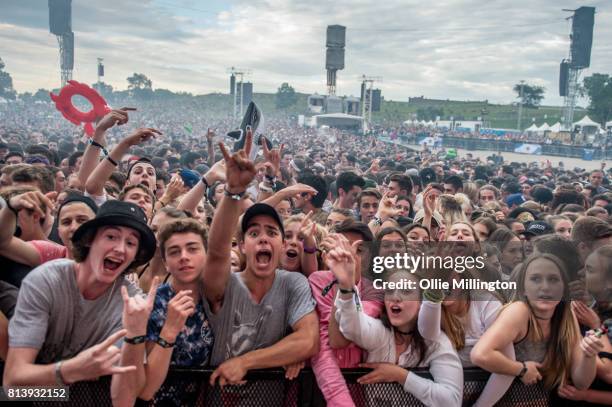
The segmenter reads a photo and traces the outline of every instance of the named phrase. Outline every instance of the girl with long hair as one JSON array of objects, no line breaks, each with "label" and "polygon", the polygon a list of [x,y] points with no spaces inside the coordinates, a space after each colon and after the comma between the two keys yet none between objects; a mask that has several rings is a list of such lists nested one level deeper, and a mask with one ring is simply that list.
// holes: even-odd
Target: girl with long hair
[{"label": "girl with long hair", "polygon": [[[473,363],[490,372],[518,377],[525,384],[530,385],[542,381],[548,390],[565,384],[570,380],[577,389],[586,389],[591,385],[596,373],[596,355],[603,347],[601,340],[591,330],[581,340],[578,324],[570,305],[569,281],[563,262],[551,254],[531,255],[522,265],[517,275],[517,289],[513,302],[503,308],[498,318],[480,339],[471,352],[471,359]],[[510,344],[514,345],[516,361],[504,355],[503,351]]]},{"label": "girl with long hair", "polygon": [[[429,340],[436,340],[443,331],[447,335],[457,352],[464,367],[474,367],[470,359],[470,352],[483,334],[494,322],[502,306],[501,295],[481,290],[456,289],[449,292],[445,299],[441,292],[426,290],[424,294],[424,300],[419,313],[419,320],[418,329],[422,336]],[[453,256],[471,257],[475,258],[480,255],[480,246],[477,233],[471,225],[466,222],[457,222],[450,227],[446,235],[447,249]],[[489,406],[495,404],[503,395],[511,385],[514,377],[494,374],[489,379],[475,406]],[[484,269],[467,269],[460,273],[450,270],[450,280],[475,279],[490,281],[495,279],[493,273],[486,273],[486,263]],[[514,352],[511,346],[507,346],[503,352],[508,358],[514,359]]]},{"label": "girl with long hair", "polygon": [[[374,318],[360,311],[360,300],[354,288],[355,263],[350,251],[338,246],[328,253],[328,264],[338,282],[340,292],[336,300],[336,310],[335,317],[344,336],[368,352],[367,363],[360,366],[375,369],[358,380],[359,384],[367,384],[383,382],[396,382],[427,406],[458,406],[462,404],[463,372],[460,361],[448,337],[442,331],[435,341],[427,340],[420,335],[417,326],[421,292],[418,286],[418,277],[406,271],[399,271],[391,274],[388,281],[395,283],[411,281],[415,289],[397,289],[385,290],[384,303],[381,319]],[[433,380],[418,376],[408,369],[415,367],[429,367]],[[369,400],[369,404],[374,405],[380,404],[384,400]]]}]

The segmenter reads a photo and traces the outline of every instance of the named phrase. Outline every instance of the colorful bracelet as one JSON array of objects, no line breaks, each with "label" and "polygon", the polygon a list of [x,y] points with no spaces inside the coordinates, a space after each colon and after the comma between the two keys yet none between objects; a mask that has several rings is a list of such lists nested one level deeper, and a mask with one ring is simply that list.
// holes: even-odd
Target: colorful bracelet
[{"label": "colorful bracelet", "polygon": [[305,246],[304,245],[303,250],[304,252],[308,254],[312,254],[316,253],[317,249],[316,247],[310,248],[309,248]]}]

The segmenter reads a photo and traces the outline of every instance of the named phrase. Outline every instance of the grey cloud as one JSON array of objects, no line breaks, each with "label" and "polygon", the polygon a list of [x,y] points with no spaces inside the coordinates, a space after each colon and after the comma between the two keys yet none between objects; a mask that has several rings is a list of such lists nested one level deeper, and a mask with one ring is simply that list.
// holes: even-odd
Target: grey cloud
[{"label": "grey cloud", "polygon": [[[166,0],[161,8],[152,1],[129,0],[103,3],[74,1],[73,24],[76,34],[78,74],[90,81],[95,77],[95,56],[104,56],[107,63],[107,81],[119,88],[125,88],[125,78],[135,70],[147,74],[156,86],[198,93],[227,90],[226,68],[233,65],[252,69],[256,91],[274,92],[281,82],[287,81],[302,92],[325,91],[324,46],[326,25],[337,23],[347,25],[346,69],[338,73],[340,93],[355,94],[359,92],[359,75],[364,74],[384,76],[384,81],[379,85],[387,99],[406,100],[408,96],[423,95],[444,98],[489,100],[503,102],[514,100],[512,85],[522,79],[547,86],[546,103],[558,103],[562,100],[557,96],[558,62],[567,55],[569,44],[569,25],[562,19],[567,15],[560,8],[577,8],[583,2],[570,0],[561,5],[556,0],[450,0],[429,2],[393,0],[378,2],[362,0],[338,0],[334,2],[285,0],[238,0],[217,16],[205,15],[215,21],[213,25],[197,26],[186,14],[196,14],[200,3],[193,3],[193,9],[167,16],[170,0]],[[54,78],[58,58],[43,61],[34,55],[58,55],[46,33],[48,21],[46,1],[38,8],[29,8],[20,2],[10,0],[0,16],[0,42],[19,44],[19,48],[0,44],[0,54],[12,71],[17,88],[34,89],[45,84],[36,81],[32,73],[37,69]],[[612,38],[610,2],[601,0],[591,2],[597,9],[591,69],[585,72],[608,72],[612,62],[611,45],[608,38]],[[21,28],[13,33],[1,26],[4,22]],[[29,33],[20,40],[16,38],[17,33]],[[24,61],[30,61],[35,66],[24,66]]]}]

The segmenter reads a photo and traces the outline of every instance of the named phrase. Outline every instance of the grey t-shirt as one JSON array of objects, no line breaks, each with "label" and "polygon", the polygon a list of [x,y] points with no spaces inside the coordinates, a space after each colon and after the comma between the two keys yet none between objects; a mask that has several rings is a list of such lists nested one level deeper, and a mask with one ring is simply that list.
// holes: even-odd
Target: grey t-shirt
[{"label": "grey t-shirt", "polygon": [[[75,261],[66,259],[59,259],[47,262],[31,271],[22,282],[14,315],[9,324],[9,347],[39,348],[36,363],[50,363],[76,356],[80,352],[103,341],[122,327],[122,316],[123,302],[121,294],[121,286],[125,284],[131,297],[141,293],[140,289],[134,284],[122,277],[101,296],[94,300],[83,299],[76,282]],[[122,345],[121,339],[116,345]]]},{"label": "grey t-shirt", "polygon": [[290,333],[292,326],[307,314],[315,310],[316,303],[312,296],[311,289],[305,276],[300,273],[281,270],[276,270],[275,278],[272,286],[259,304],[254,303],[248,289],[242,280],[241,273],[231,273],[224,293],[223,304],[217,314],[212,314],[208,301],[204,300],[204,305],[215,336],[215,342],[211,359],[211,364],[215,366],[226,360],[254,350],[268,347],[276,343]]}]

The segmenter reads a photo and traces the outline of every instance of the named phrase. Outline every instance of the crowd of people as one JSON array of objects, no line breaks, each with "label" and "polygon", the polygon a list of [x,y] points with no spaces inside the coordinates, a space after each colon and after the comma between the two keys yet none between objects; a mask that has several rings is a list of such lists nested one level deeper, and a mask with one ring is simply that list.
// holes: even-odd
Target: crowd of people
[{"label": "crowd of people", "polygon": [[533,131],[527,131],[521,132],[513,130],[506,130],[488,129],[475,131],[467,128],[459,129],[450,129],[446,127],[434,128],[433,126],[417,125],[405,125],[375,126],[375,131],[379,134],[394,139],[400,139],[415,144],[424,137],[437,137],[444,138],[448,137],[466,139],[488,140],[499,142],[531,143],[535,144],[548,145],[569,146],[607,149],[612,146],[612,138],[609,134],[594,135],[587,137],[579,133],[575,132],[566,136],[552,136],[550,131],[545,132]]},{"label": "crowd of people", "polygon": [[[549,390],[555,405],[612,404],[612,223],[612,173],[604,167],[593,171],[555,167],[548,163],[487,162],[465,157],[452,159],[383,142],[373,135],[358,135],[332,129],[324,133],[296,126],[288,119],[269,119],[263,135],[246,132],[235,149],[223,135],[232,122],[184,108],[170,111],[154,106],[113,110],[96,123],[94,134],[88,138],[57,118],[13,107],[0,115],[0,264],[0,357],[4,362],[3,386],[67,385],[110,375],[112,404],[130,406],[140,399],[171,405],[191,404],[199,398],[195,387],[185,384],[180,391],[167,392],[163,385],[171,367],[213,367],[210,384],[242,386],[248,370],[283,367],[289,381],[309,366],[329,406],[355,406],[341,369],[360,367],[372,370],[359,379],[360,384],[395,382],[427,406],[462,406],[465,367],[479,367],[492,373],[476,405],[489,407],[501,399],[515,380]],[[376,257],[393,258],[402,255],[484,258],[483,268],[442,266],[409,271],[394,266],[372,271]],[[475,279],[516,283],[516,290],[498,290],[422,288],[421,281],[435,279],[447,282]],[[410,371],[417,367],[429,368],[431,379]],[[367,395],[372,406],[384,401],[384,395]]]}]

